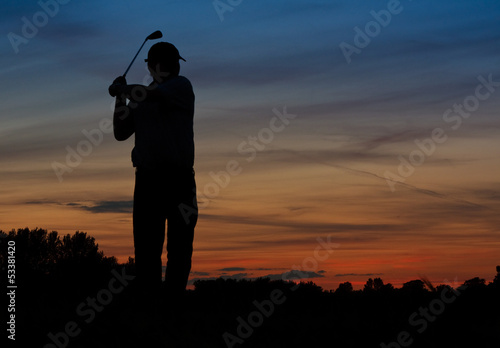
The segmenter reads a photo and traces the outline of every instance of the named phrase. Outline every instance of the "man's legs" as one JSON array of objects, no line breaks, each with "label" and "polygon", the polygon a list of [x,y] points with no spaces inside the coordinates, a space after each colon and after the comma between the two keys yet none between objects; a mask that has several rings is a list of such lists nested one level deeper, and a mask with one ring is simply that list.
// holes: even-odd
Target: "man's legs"
[{"label": "man's legs", "polygon": [[191,261],[193,249],[194,229],[196,225],[198,216],[198,210],[196,200],[196,186],[194,176],[194,171],[190,171],[181,174],[176,180],[172,192],[167,219],[168,223],[167,228],[167,256],[168,258],[165,276],[167,295],[174,301],[182,295],[186,287],[191,267]]},{"label": "man's legs", "polygon": [[165,235],[165,201],[162,191],[160,177],[159,173],[141,170],[136,171],[136,182],[134,194],[133,226],[135,253],[135,260],[137,272],[136,284],[142,294],[149,295],[153,298],[159,295],[161,285],[162,269],[162,263],[161,258]]}]

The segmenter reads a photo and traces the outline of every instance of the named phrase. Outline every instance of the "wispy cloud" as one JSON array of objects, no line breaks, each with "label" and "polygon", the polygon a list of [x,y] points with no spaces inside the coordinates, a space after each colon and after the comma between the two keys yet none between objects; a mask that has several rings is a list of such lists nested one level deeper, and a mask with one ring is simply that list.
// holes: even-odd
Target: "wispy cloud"
[{"label": "wispy cloud", "polygon": [[262,277],[265,278],[269,278],[272,280],[277,280],[281,279],[290,280],[296,280],[294,281],[300,280],[317,278],[321,278],[325,277],[324,272],[320,271],[317,272],[311,271],[292,270],[290,271],[279,274],[268,274]]},{"label": "wispy cloud", "polygon": [[72,202],[64,203],[53,201],[38,200],[34,200],[30,201],[23,202],[23,204],[32,205],[41,205],[48,206],[53,205],[66,207],[79,209],[93,213],[132,213],[133,201],[97,201],[90,204],[86,203]]},{"label": "wispy cloud", "polygon": [[209,273],[208,272],[192,271],[191,270],[190,274],[197,277],[209,276]]},{"label": "wispy cloud", "polygon": [[93,213],[131,213],[133,206],[133,201],[97,201],[89,203],[71,202],[63,203],[55,201],[41,200],[33,200],[24,202],[24,204],[35,205],[56,205],[79,209],[87,211]]},{"label": "wispy cloud", "polygon": [[346,277],[350,276],[355,277],[366,277],[381,276],[384,274],[382,273],[367,273],[363,274],[359,273],[347,273],[345,274],[336,274],[335,277]]},{"label": "wispy cloud", "polygon": [[218,270],[218,271],[229,272],[240,271],[244,271],[248,269],[241,267],[229,267],[227,268],[223,268]]},{"label": "wispy cloud", "polygon": [[88,205],[73,203],[71,205],[80,209],[88,211],[92,213],[131,213],[133,206],[133,201],[98,201],[92,205]]},{"label": "wispy cloud", "polygon": [[402,231],[400,230],[405,227],[395,224],[375,224],[343,223],[304,221],[292,221],[284,216],[282,220],[277,216],[244,216],[234,215],[228,216],[216,214],[200,214],[200,219],[214,221],[236,224],[251,225],[271,227],[285,227],[289,230],[302,232],[307,231],[317,231],[315,233],[364,231],[397,230]]},{"label": "wispy cloud", "polygon": [[[370,171],[357,169],[343,165],[336,164],[329,162],[322,158],[316,158],[301,151],[281,149],[282,151],[291,153],[298,157],[307,159],[307,160],[342,170],[359,175],[367,176],[378,179],[380,181],[387,182],[388,178]],[[468,200],[456,197],[450,194],[437,192],[437,191],[419,187],[405,182],[391,180],[395,185],[399,185],[419,193],[441,199],[447,200],[474,207],[491,210],[491,208]]]}]

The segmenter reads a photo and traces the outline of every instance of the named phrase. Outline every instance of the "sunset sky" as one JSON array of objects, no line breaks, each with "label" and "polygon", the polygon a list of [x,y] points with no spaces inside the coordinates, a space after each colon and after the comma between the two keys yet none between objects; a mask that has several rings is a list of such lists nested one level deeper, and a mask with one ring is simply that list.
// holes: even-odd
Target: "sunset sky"
[{"label": "sunset sky", "polygon": [[[123,73],[146,36],[161,29],[165,41],[175,44],[187,62],[181,62],[181,74],[192,81],[196,97],[195,126],[196,159],[195,164],[200,209],[191,279],[217,277],[252,278],[269,275],[275,279],[295,268],[304,271],[304,276],[327,289],[335,289],[340,282],[351,281],[357,289],[370,277],[378,277],[397,286],[423,275],[435,283],[461,282],[477,276],[491,280],[500,261],[500,4],[497,0],[307,1],[217,1],[151,1],[3,0],[0,6],[1,43],[0,75],[3,86],[0,107],[0,230],[39,227],[64,234],[82,230],[95,237],[104,254],[126,261],[133,253],[131,213],[134,173],[130,158],[134,138],[118,143],[109,131],[113,101],[106,91],[112,80]],[[150,83],[144,59],[154,42],[147,42],[127,76],[129,83]]]}]

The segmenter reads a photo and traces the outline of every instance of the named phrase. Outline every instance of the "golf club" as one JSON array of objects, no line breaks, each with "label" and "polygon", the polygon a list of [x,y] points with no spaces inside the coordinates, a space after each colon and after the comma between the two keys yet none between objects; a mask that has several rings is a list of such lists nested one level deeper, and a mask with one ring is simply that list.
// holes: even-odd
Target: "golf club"
[{"label": "golf club", "polygon": [[151,40],[155,40],[163,37],[162,32],[158,30],[154,32],[147,37],[142,44],[131,62],[123,75],[123,77],[125,77],[136,58],[146,42],[146,41]]}]

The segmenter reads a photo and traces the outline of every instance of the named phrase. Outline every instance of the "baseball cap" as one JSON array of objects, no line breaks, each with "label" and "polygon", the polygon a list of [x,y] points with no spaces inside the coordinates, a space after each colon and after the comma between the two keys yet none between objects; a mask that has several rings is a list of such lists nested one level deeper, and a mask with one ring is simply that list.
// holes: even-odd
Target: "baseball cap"
[{"label": "baseball cap", "polygon": [[182,59],[180,60],[187,61],[181,57],[177,48],[173,44],[166,42],[160,42],[153,45],[150,49],[148,53],[148,58],[144,60],[146,61],[154,59],[158,61],[170,61],[177,60]]}]

